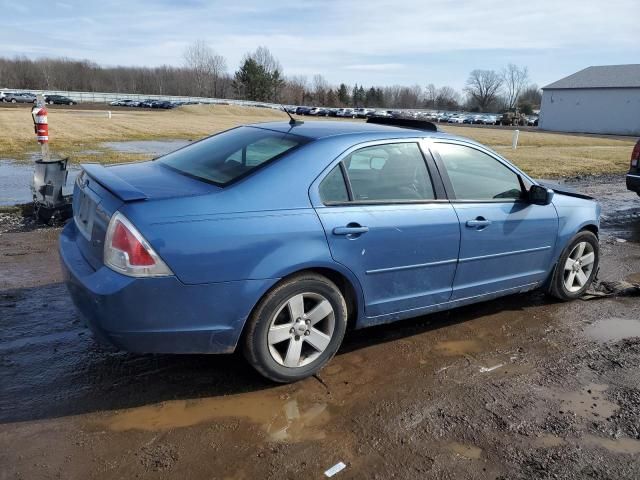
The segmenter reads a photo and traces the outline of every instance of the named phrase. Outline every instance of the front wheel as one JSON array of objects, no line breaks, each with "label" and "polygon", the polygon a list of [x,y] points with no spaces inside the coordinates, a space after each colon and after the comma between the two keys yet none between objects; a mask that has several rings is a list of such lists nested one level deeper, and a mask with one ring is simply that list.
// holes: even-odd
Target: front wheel
[{"label": "front wheel", "polygon": [[581,231],[573,238],[561,255],[548,292],[558,299],[566,301],[576,299],[582,296],[590,286],[598,269],[599,259],[599,244],[596,235],[589,231]]},{"label": "front wheel", "polygon": [[323,276],[311,273],[307,273],[294,276],[280,283],[263,297],[249,319],[244,340],[244,354],[251,365],[264,376],[274,381],[284,383],[296,381],[310,376],[318,372],[336,353],[345,334],[347,321],[347,310],[344,298],[335,284]]}]

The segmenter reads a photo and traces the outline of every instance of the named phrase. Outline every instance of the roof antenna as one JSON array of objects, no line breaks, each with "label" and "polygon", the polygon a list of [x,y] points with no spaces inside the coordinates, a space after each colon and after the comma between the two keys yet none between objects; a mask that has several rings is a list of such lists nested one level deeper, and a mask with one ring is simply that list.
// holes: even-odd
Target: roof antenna
[{"label": "roof antenna", "polygon": [[282,110],[288,115],[290,119],[289,123],[292,127],[304,124],[304,122],[303,121],[294,119],[288,110],[282,105],[281,106]]}]

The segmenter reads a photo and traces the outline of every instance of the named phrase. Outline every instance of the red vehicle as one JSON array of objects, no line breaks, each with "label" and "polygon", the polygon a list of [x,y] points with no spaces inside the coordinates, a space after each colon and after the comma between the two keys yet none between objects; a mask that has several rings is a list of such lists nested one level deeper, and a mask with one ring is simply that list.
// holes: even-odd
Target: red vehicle
[{"label": "red vehicle", "polygon": [[635,191],[640,197],[640,138],[634,148],[632,152],[630,163],[630,169],[626,177],[626,183],[628,190]]}]

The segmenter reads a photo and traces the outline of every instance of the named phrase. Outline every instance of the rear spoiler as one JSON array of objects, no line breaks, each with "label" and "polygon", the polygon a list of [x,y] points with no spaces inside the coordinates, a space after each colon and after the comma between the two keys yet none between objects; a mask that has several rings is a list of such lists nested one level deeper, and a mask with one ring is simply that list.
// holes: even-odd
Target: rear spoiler
[{"label": "rear spoiler", "polygon": [[113,173],[107,168],[99,164],[82,164],[81,167],[88,176],[122,200],[126,202],[138,200],[144,200],[148,198],[147,195],[118,176]]},{"label": "rear spoiler", "polygon": [[428,121],[414,119],[400,118],[377,117],[373,116],[368,118],[366,123],[368,123],[414,129],[420,130],[437,132],[438,130],[437,126],[433,123]]}]

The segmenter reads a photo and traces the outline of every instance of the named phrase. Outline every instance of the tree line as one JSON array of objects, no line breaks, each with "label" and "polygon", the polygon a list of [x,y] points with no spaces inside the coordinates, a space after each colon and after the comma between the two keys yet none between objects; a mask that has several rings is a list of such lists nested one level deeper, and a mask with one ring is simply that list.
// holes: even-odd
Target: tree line
[{"label": "tree line", "polygon": [[540,104],[541,93],[537,86],[530,82],[527,68],[509,64],[502,71],[486,70],[472,70],[462,93],[449,86],[437,86],[433,84],[408,86],[373,86],[340,84],[334,87],[320,74],[309,77],[299,75],[285,76],[282,65],[265,46],[244,55],[237,70],[230,75],[226,59],[200,40],[185,48],[182,66],[138,67],[104,67],[90,61],[64,58],[42,58],[33,60],[26,57],[0,58],[0,88],[106,92],[206,97],[249,100],[288,104],[338,107],[409,108],[426,108],[442,110],[497,111],[519,108],[527,113]]}]

